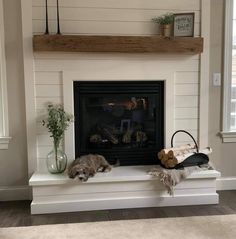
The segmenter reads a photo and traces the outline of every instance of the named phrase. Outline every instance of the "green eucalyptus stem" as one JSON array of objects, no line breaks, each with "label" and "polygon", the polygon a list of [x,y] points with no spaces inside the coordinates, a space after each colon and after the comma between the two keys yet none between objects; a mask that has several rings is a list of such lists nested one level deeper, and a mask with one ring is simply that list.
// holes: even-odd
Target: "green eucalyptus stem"
[{"label": "green eucalyptus stem", "polygon": [[55,158],[56,166],[58,173],[60,170],[60,168],[58,164],[58,150],[60,142],[54,139],[54,144]]}]

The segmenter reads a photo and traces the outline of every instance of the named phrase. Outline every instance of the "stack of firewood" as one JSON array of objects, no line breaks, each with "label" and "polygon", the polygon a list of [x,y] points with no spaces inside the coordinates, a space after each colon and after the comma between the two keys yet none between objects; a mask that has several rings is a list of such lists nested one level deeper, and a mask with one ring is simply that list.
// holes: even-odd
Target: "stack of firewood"
[{"label": "stack of firewood", "polygon": [[[167,168],[173,168],[177,166],[177,165],[181,163],[186,159],[191,156],[195,153],[197,152],[196,146],[194,145],[189,144],[174,148],[166,149],[161,150],[158,154],[158,157],[161,162],[161,164],[165,166]],[[198,152],[208,155],[212,152],[212,148],[208,147]]]}]

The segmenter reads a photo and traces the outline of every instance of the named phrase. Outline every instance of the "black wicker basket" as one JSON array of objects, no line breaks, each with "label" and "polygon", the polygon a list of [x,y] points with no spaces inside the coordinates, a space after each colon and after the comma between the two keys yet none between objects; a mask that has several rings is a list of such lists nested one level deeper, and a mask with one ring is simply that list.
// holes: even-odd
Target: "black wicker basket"
[{"label": "black wicker basket", "polygon": [[[199,152],[199,148],[196,142],[196,141],[192,135],[188,132],[184,130],[178,130],[172,135],[171,142],[171,146],[173,149],[173,144],[174,138],[177,133],[185,133],[190,136],[194,143],[196,147],[196,151],[198,151],[191,156],[186,159],[181,163],[177,165],[173,168],[171,169],[183,169],[185,167],[195,166],[199,166],[205,164],[207,164],[209,162],[209,158],[206,154],[200,153]],[[165,168],[165,166],[163,165],[161,166]]]}]

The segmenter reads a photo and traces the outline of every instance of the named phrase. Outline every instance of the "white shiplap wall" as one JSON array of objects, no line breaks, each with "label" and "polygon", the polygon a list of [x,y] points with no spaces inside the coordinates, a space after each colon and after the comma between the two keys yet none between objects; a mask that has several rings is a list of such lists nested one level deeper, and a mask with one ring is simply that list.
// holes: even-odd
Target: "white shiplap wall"
[{"label": "white shiplap wall", "polygon": [[[165,1],[161,0],[99,0],[60,0],[60,9],[61,29],[64,34],[97,34],[128,35],[152,35],[157,33],[158,29],[155,24],[150,21],[151,18],[164,14],[167,12],[195,12],[196,17],[195,26],[195,35],[199,36],[200,18],[200,0],[169,0]],[[33,27],[35,33],[42,33],[45,29],[45,0],[33,0]],[[49,8],[49,27],[51,32],[56,32],[56,13],[55,0],[48,0]]]},{"label": "white shiplap wall", "polygon": [[[83,71],[104,72],[112,70],[113,74],[121,71],[127,74],[127,78],[136,71],[137,77],[140,72],[145,73],[147,79],[154,79],[158,80],[158,71],[165,71],[173,77],[175,100],[175,115],[173,120],[175,129],[185,129],[192,133],[196,138],[198,137],[199,101],[199,56],[179,55],[139,54],[104,54],[80,53],[76,54],[58,53],[49,54],[45,53],[37,53],[35,56],[35,95],[37,118],[37,153],[39,169],[43,169],[45,157],[51,148],[52,144],[47,132],[40,124],[40,120],[45,111],[45,102],[63,103],[63,88],[62,71]],[[157,26],[150,21],[151,18],[168,12],[195,12],[196,17],[195,30],[195,36],[200,36],[200,0],[128,0],[60,0],[61,26],[61,31],[65,34],[101,34],[124,35],[153,35],[158,33]],[[33,0],[33,32],[36,34],[45,32],[45,17],[44,0]],[[50,32],[56,32],[55,19],[55,0],[49,0],[49,6]],[[180,134],[176,139],[176,144],[181,144],[190,141],[187,136]]]}]

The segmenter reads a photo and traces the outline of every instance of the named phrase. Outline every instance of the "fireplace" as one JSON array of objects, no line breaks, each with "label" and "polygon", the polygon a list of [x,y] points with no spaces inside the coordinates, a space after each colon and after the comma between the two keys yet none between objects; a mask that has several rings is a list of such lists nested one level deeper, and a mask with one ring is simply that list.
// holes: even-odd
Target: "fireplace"
[{"label": "fireplace", "polygon": [[164,147],[164,81],[149,81],[131,82],[127,81],[123,82],[114,81],[110,82],[86,82],[74,81],[74,103],[75,125],[75,156],[77,157],[84,154],[93,153],[104,155],[107,160],[114,165],[118,160],[121,166],[132,165],[144,165],[157,164],[157,152]]}]

